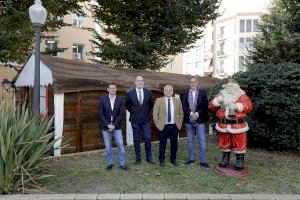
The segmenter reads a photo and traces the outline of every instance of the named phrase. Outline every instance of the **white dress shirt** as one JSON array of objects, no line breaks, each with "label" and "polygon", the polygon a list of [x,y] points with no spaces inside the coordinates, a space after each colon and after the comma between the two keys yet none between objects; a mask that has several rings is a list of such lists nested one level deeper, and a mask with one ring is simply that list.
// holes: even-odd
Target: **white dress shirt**
[{"label": "white dress shirt", "polygon": [[117,96],[113,96],[109,95],[109,96],[110,101],[112,112],[114,108],[114,104],[116,97]]},{"label": "white dress shirt", "polygon": [[168,99],[169,98],[165,97],[166,113],[167,113],[166,118],[166,124],[175,124],[174,108],[174,103],[172,98],[170,98],[171,114],[171,120],[172,121],[168,122]]},{"label": "white dress shirt", "polygon": [[140,101],[139,96],[139,91],[141,91],[141,95],[142,99],[141,102],[143,102],[144,96],[143,88],[141,89],[136,88],[137,97],[138,101]]}]

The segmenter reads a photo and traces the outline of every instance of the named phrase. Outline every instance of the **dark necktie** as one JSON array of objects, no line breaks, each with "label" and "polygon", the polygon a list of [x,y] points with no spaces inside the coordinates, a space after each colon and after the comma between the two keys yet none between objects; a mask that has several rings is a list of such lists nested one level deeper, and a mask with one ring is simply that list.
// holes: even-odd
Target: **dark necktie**
[{"label": "dark necktie", "polygon": [[168,99],[168,117],[167,115],[168,123],[172,122],[171,121],[171,106],[170,99]]}]

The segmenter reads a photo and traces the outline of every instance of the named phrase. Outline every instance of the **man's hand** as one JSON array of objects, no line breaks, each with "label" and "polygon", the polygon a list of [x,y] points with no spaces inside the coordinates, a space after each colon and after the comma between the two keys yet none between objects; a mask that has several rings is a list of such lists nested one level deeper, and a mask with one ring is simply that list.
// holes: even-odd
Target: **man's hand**
[{"label": "man's hand", "polygon": [[115,128],[116,127],[112,124],[107,125],[108,129],[109,127],[109,132],[112,132]]},{"label": "man's hand", "polygon": [[237,105],[234,103],[230,104],[229,105],[229,109],[233,110],[237,110]]},{"label": "man's hand", "polygon": [[192,112],[190,116],[191,121],[196,121],[197,120],[199,116],[198,113],[194,112]]}]

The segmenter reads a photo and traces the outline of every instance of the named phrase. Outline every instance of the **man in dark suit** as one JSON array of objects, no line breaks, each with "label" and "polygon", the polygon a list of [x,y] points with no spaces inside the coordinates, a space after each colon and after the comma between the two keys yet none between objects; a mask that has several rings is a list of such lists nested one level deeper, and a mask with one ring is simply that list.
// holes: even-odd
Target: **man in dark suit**
[{"label": "man in dark suit", "polygon": [[206,162],[206,156],[205,133],[205,122],[207,121],[208,115],[207,111],[208,109],[208,101],[206,92],[203,90],[198,88],[198,81],[197,77],[193,76],[189,78],[190,88],[183,93],[183,98],[184,122],[188,138],[189,148],[189,159],[184,164],[189,165],[195,162],[195,150],[194,143],[195,135],[197,135],[199,144],[199,154],[200,158],[199,165],[207,169],[210,169],[210,166]]},{"label": "man in dark suit", "polygon": [[123,142],[122,132],[121,128],[122,116],[124,110],[123,105],[121,98],[116,96],[117,89],[116,84],[110,83],[107,87],[108,95],[102,96],[100,97],[99,104],[100,126],[102,133],[105,145],[106,155],[108,164],[107,169],[108,170],[112,169],[113,165],[113,151],[111,147],[112,137],[113,135],[118,149],[120,167],[124,170],[128,170],[128,166],[126,165],[125,158],[125,152]]},{"label": "man in dark suit", "polygon": [[145,142],[146,161],[151,164],[155,164],[155,162],[152,158],[151,143],[151,136],[150,117],[150,113],[153,106],[153,99],[151,91],[145,88],[144,87],[144,81],[142,76],[137,76],[135,79],[136,88],[129,91],[126,95],[126,108],[130,113],[130,121],[132,125],[133,133],[133,137],[135,152],[135,156],[136,158],[135,163],[138,164],[141,162],[140,137],[140,133],[141,131]]}]

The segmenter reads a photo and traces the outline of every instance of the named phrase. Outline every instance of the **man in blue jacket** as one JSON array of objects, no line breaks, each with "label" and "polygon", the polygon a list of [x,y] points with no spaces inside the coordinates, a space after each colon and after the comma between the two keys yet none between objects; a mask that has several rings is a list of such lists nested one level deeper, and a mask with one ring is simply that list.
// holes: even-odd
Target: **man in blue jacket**
[{"label": "man in blue jacket", "polygon": [[144,81],[142,76],[137,76],[135,79],[135,88],[129,91],[126,95],[126,108],[130,113],[130,121],[132,125],[133,133],[133,137],[135,152],[135,164],[139,164],[141,161],[140,132],[141,132],[145,142],[146,161],[151,164],[155,164],[155,162],[152,158],[151,143],[151,137],[150,116],[151,110],[153,107],[153,99],[151,91],[148,89],[144,88]]},{"label": "man in blue jacket", "polygon": [[116,84],[110,83],[107,87],[108,95],[102,96],[100,98],[99,104],[100,126],[102,133],[105,145],[106,155],[108,164],[107,169],[108,170],[112,169],[113,165],[113,151],[111,147],[112,137],[114,137],[118,150],[119,159],[120,167],[124,170],[128,170],[128,166],[126,165],[125,156],[125,152],[123,143],[123,139],[121,127],[122,119],[124,108],[122,101],[120,97],[116,96],[117,89]]},{"label": "man in blue jacket", "polygon": [[184,92],[183,97],[183,102],[182,102],[184,113],[184,121],[187,134],[188,138],[189,150],[189,159],[184,164],[189,165],[195,162],[195,149],[194,145],[195,135],[198,137],[199,149],[199,160],[200,158],[199,165],[207,169],[210,169],[210,166],[206,162],[206,155],[205,132],[205,123],[208,117],[208,101],[206,92],[203,90],[198,88],[198,78],[192,75],[189,79],[190,88]]}]

